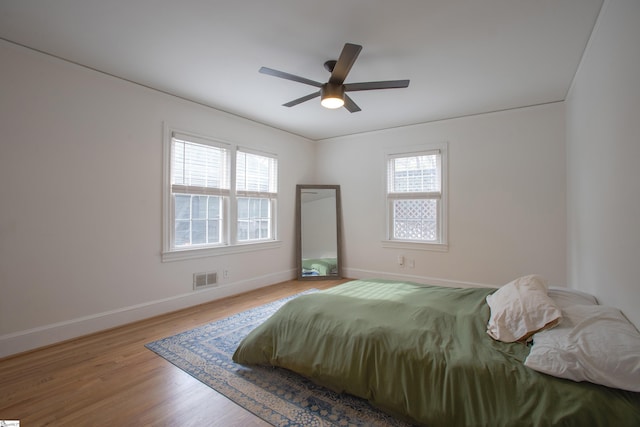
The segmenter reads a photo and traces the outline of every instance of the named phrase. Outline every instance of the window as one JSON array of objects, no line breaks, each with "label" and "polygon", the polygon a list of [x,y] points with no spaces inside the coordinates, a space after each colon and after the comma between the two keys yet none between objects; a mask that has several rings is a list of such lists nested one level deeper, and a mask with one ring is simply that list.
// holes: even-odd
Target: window
[{"label": "window", "polygon": [[196,256],[206,256],[233,251],[231,248],[253,244],[274,242],[276,238],[277,158],[273,155],[250,150],[227,143],[167,130],[169,136],[165,143],[165,168],[166,195],[164,221],[165,233],[163,240],[163,260],[181,259]]},{"label": "window", "polygon": [[274,229],[272,212],[274,212],[277,193],[277,162],[275,158],[243,151],[239,151],[237,155],[236,178],[237,206],[237,241],[246,241],[270,239]]},{"label": "window", "polygon": [[223,221],[224,204],[230,197],[230,148],[196,142],[187,136],[173,135],[171,145],[171,185],[173,230],[172,249],[188,248],[200,245],[213,245],[225,243],[227,239],[224,232]]},{"label": "window", "polygon": [[391,153],[386,155],[387,177],[386,203],[387,209],[387,242],[430,245],[446,246],[446,209],[445,186],[446,144],[437,148],[426,149],[413,152]]}]

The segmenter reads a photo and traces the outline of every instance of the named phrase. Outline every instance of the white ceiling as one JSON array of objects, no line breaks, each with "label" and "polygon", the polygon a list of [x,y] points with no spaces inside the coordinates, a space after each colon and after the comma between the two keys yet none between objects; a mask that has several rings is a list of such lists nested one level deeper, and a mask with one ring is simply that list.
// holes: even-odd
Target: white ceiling
[{"label": "white ceiling", "polygon": [[[281,0],[0,0],[0,38],[100,71],[315,140],[425,122],[564,100],[598,15],[603,0],[325,0],[321,1]],[[320,106],[318,98],[288,109],[281,104],[318,90],[313,87],[257,73],[262,65],[325,83],[329,76],[322,63],[337,57],[346,41],[364,47],[345,82],[411,79],[409,88],[356,92],[349,94],[363,110],[352,114],[345,109],[328,110]]]}]

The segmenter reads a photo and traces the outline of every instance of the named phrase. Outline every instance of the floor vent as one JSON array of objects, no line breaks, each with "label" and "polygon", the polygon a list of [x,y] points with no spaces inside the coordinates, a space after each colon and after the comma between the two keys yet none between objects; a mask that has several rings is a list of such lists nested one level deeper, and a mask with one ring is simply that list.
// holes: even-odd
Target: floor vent
[{"label": "floor vent", "polygon": [[217,272],[207,272],[205,273],[194,273],[193,278],[193,289],[195,290],[207,287],[215,286],[217,283]]}]

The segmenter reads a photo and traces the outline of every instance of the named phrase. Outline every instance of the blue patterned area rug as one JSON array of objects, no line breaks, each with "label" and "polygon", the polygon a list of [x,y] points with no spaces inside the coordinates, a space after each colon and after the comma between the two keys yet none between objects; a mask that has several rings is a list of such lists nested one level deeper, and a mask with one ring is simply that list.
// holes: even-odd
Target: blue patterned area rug
[{"label": "blue patterned area rug", "polygon": [[249,367],[234,363],[231,358],[241,340],[252,330],[269,317],[287,301],[301,294],[273,302],[191,330],[147,344],[148,348],[197,379],[274,426],[409,426],[403,422],[395,419],[372,407],[364,400],[345,394],[338,394],[319,386],[295,373],[279,368],[253,366]]}]

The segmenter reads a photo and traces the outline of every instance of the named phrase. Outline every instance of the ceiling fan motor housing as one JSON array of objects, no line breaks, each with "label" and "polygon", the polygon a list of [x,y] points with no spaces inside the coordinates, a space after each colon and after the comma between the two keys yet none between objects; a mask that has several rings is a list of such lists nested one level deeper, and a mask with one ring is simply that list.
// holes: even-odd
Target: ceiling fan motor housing
[{"label": "ceiling fan motor housing", "polygon": [[325,83],[322,86],[320,91],[322,99],[327,98],[337,98],[344,99],[345,89],[344,85],[340,84]]}]

